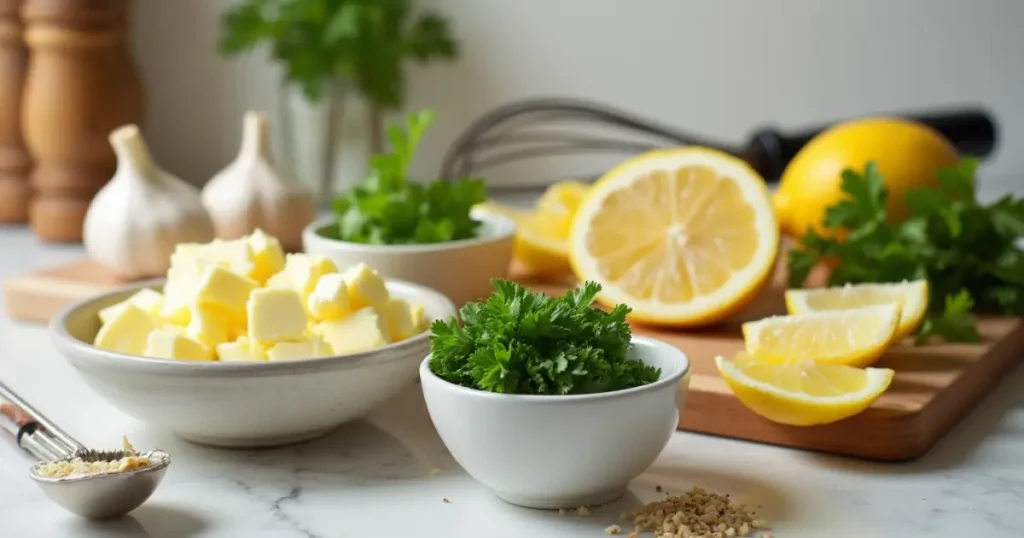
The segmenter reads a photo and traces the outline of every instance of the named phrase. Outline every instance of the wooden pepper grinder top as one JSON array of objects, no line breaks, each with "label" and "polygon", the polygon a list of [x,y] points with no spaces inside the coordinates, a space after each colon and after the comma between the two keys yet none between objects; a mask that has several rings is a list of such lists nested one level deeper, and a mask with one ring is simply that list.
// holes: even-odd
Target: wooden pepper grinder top
[{"label": "wooden pepper grinder top", "polygon": [[24,139],[36,164],[31,179],[35,192],[30,206],[29,221],[33,230],[42,240],[62,242],[81,242],[83,220],[92,197],[111,177],[116,166],[114,154],[108,143],[108,135],[118,125],[141,122],[142,111],[141,88],[127,49],[127,0],[25,0],[22,15],[25,26],[25,41],[31,52],[23,108]]},{"label": "wooden pepper grinder top", "polygon": [[0,223],[25,222],[28,218],[28,208],[31,191],[29,184],[29,174],[31,170],[31,161],[23,140],[21,118],[22,97],[28,58],[23,40],[20,16],[21,0],[0,0]]}]

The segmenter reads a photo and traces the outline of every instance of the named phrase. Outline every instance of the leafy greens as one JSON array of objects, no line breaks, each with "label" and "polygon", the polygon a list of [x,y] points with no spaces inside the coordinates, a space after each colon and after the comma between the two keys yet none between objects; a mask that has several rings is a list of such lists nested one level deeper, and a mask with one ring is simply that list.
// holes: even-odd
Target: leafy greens
[{"label": "leafy greens", "polygon": [[429,367],[434,374],[452,383],[485,391],[515,394],[559,395],[609,392],[648,384],[660,378],[660,370],[628,357],[632,332],[625,320],[630,308],[620,304],[608,312],[591,307],[602,286],[591,281],[559,298],[537,293],[513,282],[494,278],[495,291],[486,301],[468,303],[460,310],[463,326],[455,318],[433,322],[431,340],[432,357]]},{"label": "leafy greens", "polygon": [[916,336],[919,344],[934,336],[953,342],[979,342],[973,310],[1016,316],[1024,314],[1024,252],[1017,243],[1024,233],[1024,200],[1007,195],[990,204],[981,203],[976,196],[975,173],[979,161],[964,157],[957,166],[937,172],[938,188],[915,188],[908,192],[905,199],[912,216],[901,222],[890,222],[886,210],[888,191],[874,162],[868,162],[862,174],[848,168],[842,174],[842,189],[846,197],[828,209],[823,225],[831,234],[809,231],[789,255],[790,287],[802,286],[813,267],[826,260],[839,260],[829,277],[830,285],[869,282],[894,282],[913,279],[928,279],[930,292],[929,313]]},{"label": "leafy greens", "polygon": [[434,243],[474,238],[480,223],[471,217],[470,212],[473,206],[487,199],[484,181],[477,179],[462,179],[458,181],[434,181],[426,185],[408,180],[407,170],[414,156],[422,135],[436,116],[431,110],[424,110],[408,116],[405,129],[392,125],[388,126],[387,135],[392,147],[391,152],[374,155],[371,162],[371,172],[367,179],[332,202],[334,210],[338,217],[337,226],[320,230],[321,235],[355,243],[392,245]]}]

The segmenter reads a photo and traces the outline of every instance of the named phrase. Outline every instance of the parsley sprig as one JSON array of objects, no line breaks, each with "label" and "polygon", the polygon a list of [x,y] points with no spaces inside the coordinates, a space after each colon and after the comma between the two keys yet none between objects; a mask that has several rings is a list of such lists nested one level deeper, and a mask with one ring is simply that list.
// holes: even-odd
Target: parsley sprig
[{"label": "parsley sprig", "polygon": [[388,127],[387,136],[392,148],[389,153],[374,155],[371,161],[371,172],[366,180],[352,188],[333,202],[333,208],[338,217],[337,226],[319,231],[324,236],[356,243],[393,245],[432,243],[474,238],[480,223],[469,215],[473,206],[486,200],[485,182],[478,179],[464,179],[457,181],[433,181],[426,185],[412,181],[407,176],[407,172],[423,134],[435,117],[433,110],[424,110],[408,116],[404,130],[395,124]]},{"label": "parsley sprig", "polygon": [[601,289],[599,284],[588,282],[558,298],[538,293],[513,282],[494,278],[495,291],[485,302],[469,302],[460,311],[464,326],[455,319],[435,321],[432,326],[430,370],[436,375],[455,384],[490,392],[544,395],[562,395],[606,392],[640,386],[658,380],[661,370],[628,357],[632,332],[625,320],[630,308],[619,304],[608,313],[590,306]]},{"label": "parsley sprig", "polygon": [[830,259],[839,262],[829,275],[829,285],[869,282],[895,282],[912,279],[928,279],[930,291],[930,310],[917,335],[918,344],[934,336],[952,342],[975,342],[980,340],[973,311],[1024,316],[1024,252],[1017,243],[1024,233],[1024,200],[1007,195],[990,204],[981,203],[976,196],[975,172],[979,161],[965,157],[956,166],[938,171],[938,188],[913,188],[905,198],[912,215],[902,222],[890,222],[886,210],[888,192],[875,163],[868,162],[862,174],[849,168],[842,174],[842,189],[846,197],[828,209],[823,225],[831,233],[823,234],[811,229],[801,240],[801,245],[789,251],[789,286],[798,287],[804,283],[810,271],[821,262]]}]

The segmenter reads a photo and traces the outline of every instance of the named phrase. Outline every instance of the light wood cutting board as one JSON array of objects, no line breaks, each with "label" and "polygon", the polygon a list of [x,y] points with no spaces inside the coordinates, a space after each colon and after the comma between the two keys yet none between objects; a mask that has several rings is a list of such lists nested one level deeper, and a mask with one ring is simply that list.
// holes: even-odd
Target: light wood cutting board
[{"label": "light wood cutting board", "polygon": [[[985,341],[977,345],[896,345],[878,364],[897,371],[892,387],[864,413],[830,425],[800,428],[775,424],[752,413],[735,398],[718,375],[713,362],[715,355],[731,356],[744,347],[738,324],[745,320],[784,313],[782,274],[778,272],[773,286],[735,319],[708,330],[684,332],[635,326],[633,332],[667,341],[686,352],[692,364],[690,388],[681,417],[680,429],[843,455],[882,460],[910,460],[923,454],[998,383],[999,379],[1024,355],[1024,321],[1018,318],[988,318],[980,320],[979,329]],[[5,300],[10,317],[23,320],[45,322],[61,308],[89,296],[127,284],[92,262],[83,261],[10,279],[5,284]],[[514,270],[513,278],[535,289],[552,294],[562,294],[575,282],[542,280]]]}]

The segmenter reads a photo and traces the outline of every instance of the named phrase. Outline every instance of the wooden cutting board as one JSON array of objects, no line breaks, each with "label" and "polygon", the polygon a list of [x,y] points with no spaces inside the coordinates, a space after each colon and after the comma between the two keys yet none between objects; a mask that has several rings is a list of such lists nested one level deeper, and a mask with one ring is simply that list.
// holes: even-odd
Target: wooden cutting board
[{"label": "wooden cutting board", "polygon": [[[978,328],[985,341],[977,345],[940,344],[923,346],[898,345],[891,349],[878,365],[895,369],[896,375],[890,389],[866,411],[854,417],[826,426],[794,427],[775,424],[752,413],[735,398],[718,375],[713,362],[715,355],[731,356],[744,348],[738,324],[743,321],[785,312],[781,270],[772,285],[754,304],[730,321],[703,331],[677,331],[634,326],[634,332],[667,341],[686,352],[692,365],[690,386],[679,427],[690,431],[863,458],[897,461],[920,457],[997,384],[1000,378],[1024,356],[1024,321],[1018,318],[981,318]],[[91,261],[83,261],[14,278],[5,282],[5,303],[10,317],[28,321],[45,322],[63,307],[94,294],[127,284]],[[560,295],[575,284],[571,280],[556,281],[539,279],[514,270],[513,278],[537,290]]]}]

